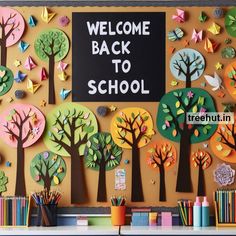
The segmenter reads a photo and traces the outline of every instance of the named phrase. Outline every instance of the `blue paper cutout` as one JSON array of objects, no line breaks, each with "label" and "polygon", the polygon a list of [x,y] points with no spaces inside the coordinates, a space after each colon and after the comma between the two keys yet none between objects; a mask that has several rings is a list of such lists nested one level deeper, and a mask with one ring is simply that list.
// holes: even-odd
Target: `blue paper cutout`
[{"label": "blue paper cutout", "polygon": [[25,77],[26,79],[27,74],[25,74],[20,71],[19,70],[16,74],[14,79],[16,83],[22,83],[20,82],[24,81]]},{"label": "blue paper cutout", "polygon": [[25,52],[30,45],[27,43],[23,41],[20,41],[18,45],[18,47],[22,53]]},{"label": "blue paper cutout", "polygon": [[67,90],[63,88],[62,88],[60,92],[60,96],[62,100],[65,100],[71,92],[71,90]]},{"label": "blue paper cutout", "polygon": [[31,27],[35,27],[37,24],[37,20],[32,16],[30,16],[28,22],[29,26]]}]

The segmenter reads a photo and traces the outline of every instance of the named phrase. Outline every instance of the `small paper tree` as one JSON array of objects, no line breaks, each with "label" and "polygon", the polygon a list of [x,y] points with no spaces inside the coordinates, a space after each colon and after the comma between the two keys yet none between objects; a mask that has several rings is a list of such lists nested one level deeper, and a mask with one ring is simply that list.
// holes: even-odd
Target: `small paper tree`
[{"label": "small paper tree", "polygon": [[187,124],[186,117],[187,113],[191,112],[195,113],[200,112],[203,114],[206,112],[216,112],[215,108],[214,103],[210,95],[204,90],[196,88],[188,88],[186,89],[180,89],[172,91],[164,95],[161,100],[158,109],[157,119],[156,122],[159,132],[166,138],[176,142],[180,142],[180,148],[178,169],[176,189],[177,192],[191,192],[192,190],[190,167],[191,143],[196,143],[204,141],[208,139],[212,136],[216,129],[218,125],[210,124]]},{"label": "small paper tree", "polygon": [[17,43],[22,36],[25,28],[25,23],[23,18],[19,12],[14,9],[6,7],[0,7],[0,36],[1,56],[1,65],[6,67],[7,59],[7,47],[9,47]]},{"label": "small paper tree", "polygon": [[17,148],[17,166],[16,181],[15,196],[26,196],[25,180],[24,165],[25,159],[24,152],[24,148],[28,147],[32,145],[40,138],[43,133],[45,126],[45,119],[43,113],[35,107],[31,105],[27,104],[15,104],[8,107],[0,116],[0,124],[1,122],[0,131],[0,137],[9,145]]},{"label": "small paper tree", "polygon": [[147,163],[151,168],[158,169],[159,171],[160,178],[159,193],[159,201],[166,201],[166,194],[165,175],[165,169],[167,169],[172,166],[176,163],[176,151],[173,145],[166,143],[162,142],[164,143],[158,144],[156,141],[149,146],[147,154]]},{"label": "small paper tree", "polygon": [[137,202],[144,201],[142,185],[140,166],[140,160],[139,149],[147,144],[151,139],[151,138],[155,133],[153,129],[153,124],[151,116],[145,109],[139,108],[133,107],[135,108],[129,108],[123,109],[114,116],[111,123],[111,131],[112,137],[115,143],[119,146],[123,148],[127,148],[132,150],[132,182],[131,201]]},{"label": "small paper tree", "polygon": [[226,162],[235,163],[236,163],[236,123],[232,124],[219,124],[217,131],[213,135],[210,140],[210,145],[213,152],[217,157]]},{"label": "small paper tree", "polygon": [[93,113],[87,108],[81,105],[73,103],[63,103],[50,112],[46,117],[47,121],[47,127],[44,138],[44,141],[48,149],[59,155],[71,157],[71,203],[81,203],[87,201],[87,190],[85,181],[84,170],[84,165],[83,158],[85,146],[90,136],[97,132],[97,122],[95,117]]},{"label": "small paper tree", "polygon": [[2,193],[7,191],[7,187],[6,186],[8,182],[8,177],[6,176],[5,175],[4,171],[0,171],[0,195],[1,197]]},{"label": "small paper tree", "polygon": [[192,162],[194,166],[194,167],[198,167],[198,189],[197,196],[206,196],[205,189],[205,185],[204,170],[208,168],[211,164],[212,160],[211,156],[206,152],[201,150],[197,150],[199,151],[193,153],[192,156]]},{"label": "small paper tree", "polygon": [[51,186],[54,186],[60,184],[63,180],[66,174],[66,166],[65,162],[61,156],[49,151],[45,151],[43,152],[38,154],[33,158],[31,162],[30,169],[31,175],[34,180],[41,185],[49,192],[51,188]]},{"label": "small paper tree", "polygon": [[229,94],[235,99],[236,99],[236,92],[235,94],[236,88],[236,63],[235,61],[231,63],[226,66],[224,74],[224,84]]},{"label": "small paper tree", "polygon": [[63,31],[56,29],[48,29],[48,30],[41,32],[37,39],[35,41],[34,45],[35,51],[37,55],[40,59],[44,61],[48,61],[49,65],[49,87],[48,85],[49,91],[48,89],[49,98],[48,103],[51,104],[55,104],[55,98],[54,77],[54,72],[55,62],[62,60],[67,54],[69,50],[69,41],[67,36]]},{"label": "small paper tree", "polygon": [[175,78],[179,80],[185,81],[185,87],[187,88],[191,88],[191,81],[196,80],[201,76],[205,68],[205,61],[202,55],[197,51],[193,49],[187,48],[177,51],[172,57],[170,63],[170,69]]},{"label": "small paper tree", "polygon": [[120,164],[122,153],[122,149],[114,143],[114,142],[110,133],[107,133],[103,132],[101,133],[97,133],[90,137],[87,143],[85,150],[85,162],[86,167],[99,171],[98,187],[97,196],[97,201],[99,202],[103,202],[107,201],[106,186],[106,172],[115,168]]}]

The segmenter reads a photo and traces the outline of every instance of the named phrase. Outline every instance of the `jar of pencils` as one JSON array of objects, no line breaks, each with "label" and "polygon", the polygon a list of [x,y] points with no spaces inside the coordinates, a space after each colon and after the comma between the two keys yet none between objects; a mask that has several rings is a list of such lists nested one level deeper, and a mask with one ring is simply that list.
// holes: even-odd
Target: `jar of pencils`
[{"label": "jar of pencils", "polygon": [[125,199],[122,197],[117,197],[119,198],[114,197],[110,199],[112,204],[111,209],[111,221],[113,226],[118,226],[125,225],[125,218],[126,212]]}]

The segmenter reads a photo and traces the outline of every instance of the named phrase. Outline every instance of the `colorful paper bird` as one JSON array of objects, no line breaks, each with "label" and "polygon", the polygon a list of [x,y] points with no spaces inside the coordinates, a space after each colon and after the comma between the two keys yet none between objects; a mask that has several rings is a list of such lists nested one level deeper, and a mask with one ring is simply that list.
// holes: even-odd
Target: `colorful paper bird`
[{"label": "colorful paper bird", "polygon": [[67,68],[68,64],[62,61],[60,61],[57,66],[57,70],[58,69],[61,71],[63,71]]},{"label": "colorful paper bird", "polygon": [[22,83],[20,82],[24,81],[25,77],[26,79],[27,74],[25,74],[20,71],[19,70],[16,74],[14,79],[16,83]]},{"label": "colorful paper bird", "polygon": [[198,18],[200,22],[205,22],[207,20],[208,16],[202,11],[203,12],[200,12],[199,18]]},{"label": "colorful paper bird", "polygon": [[177,21],[175,22],[181,23],[185,22],[185,11],[181,9],[176,9],[177,13],[176,15],[172,15],[172,20]]},{"label": "colorful paper bird", "polygon": [[67,90],[63,88],[62,88],[60,92],[60,96],[62,100],[64,100],[68,97],[71,92],[71,90]]},{"label": "colorful paper bird", "polygon": [[47,75],[46,69],[43,67],[40,71],[40,80],[42,81],[47,79],[48,78]]},{"label": "colorful paper bird", "polygon": [[168,38],[170,41],[174,41],[179,40],[184,36],[184,33],[182,29],[178,28],[177,28],[173,30],[168,32]]},{"label": "colorful paper bird", "polygon": [[34,16],[31,15],[29,18],[28,23],[30,27],[35,27],[37,25],[37,21]]},{"label": "colorful paper bird", "polygon": [[41,14],[41,18],[44,22],[49,23],[56,14],[57,13],[50,12],[48,8],[44,7]]},{"label": "colorful paper bird", "polygon": [[220,45],[214,41],[209,39],[210,38],[206,38],[204,46],[204,49],[209,53],[214,53],[218,47]]},{"label": "colorful paper bird", "polygon": [[192,37],[191,40],[192,40],[196,43],[202,41],[203,37],[203,31],[202,30],[198,32],[197,33],[196,29],[193,29]]},{"label": "colorful paper bird", "polygon": [[23,41],[20,41],[18,45],[18,47],[22,53],[25,52],[30,45],[27,43]]},{"label": "colorful paper bird", "polygon": [[33,82],[32,80],[28,79],[27,84],[27,89],[30,93],[34,94],[39,88],[41,85]]},{"label": "colorful paper bird", "polygon": [[217,35],[220,34],[221,26],[220,26],[214,22],[213,23],[208,29],[208,31],[212,33],[213,35]]},{"label": "colorful paper bird", "polygon": [[58,73],[58,78],[62,81],[66,81],[68,77],[68,76],[63,70],[59,75]]},{"label": "colorful paper bird", "polygon": [[214,72],[214,77],[213,77],[209,75],[204,75],[204,77],[208,83],[209,85],[213,87],[212,90],[215,91],[221,88],[225,88],[222,85],[222,80],[216,72]]},{"label": "colorful paper bird", "polygon": [[30,56],[28,56],[25,62],[24,66],[27,70],[31,70],[37,66],[36,64]]}]

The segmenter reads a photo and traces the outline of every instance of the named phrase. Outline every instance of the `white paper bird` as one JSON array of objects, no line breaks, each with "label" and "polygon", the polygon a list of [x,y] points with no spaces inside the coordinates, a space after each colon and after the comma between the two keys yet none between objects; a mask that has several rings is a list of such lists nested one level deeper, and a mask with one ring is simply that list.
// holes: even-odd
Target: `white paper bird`
[{"label": "white paper bird", "polygon": [[204,75],[205,78],[209,85],[213,87],[212,90],[215,91],[221,88],[225,89],[224,88],[222,85],[222,80],[216,72],[214,72],[214,77],[213,77],[209,75]]}]

